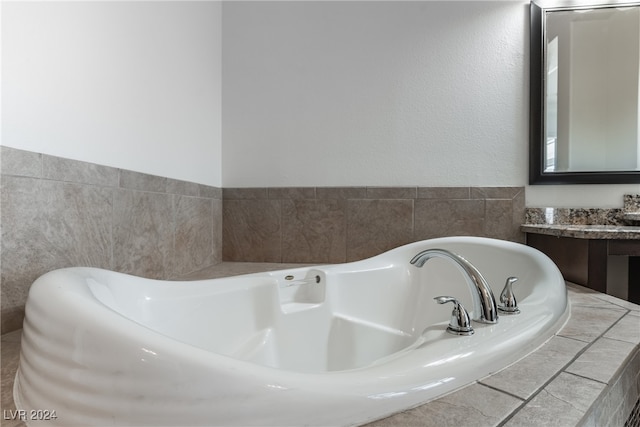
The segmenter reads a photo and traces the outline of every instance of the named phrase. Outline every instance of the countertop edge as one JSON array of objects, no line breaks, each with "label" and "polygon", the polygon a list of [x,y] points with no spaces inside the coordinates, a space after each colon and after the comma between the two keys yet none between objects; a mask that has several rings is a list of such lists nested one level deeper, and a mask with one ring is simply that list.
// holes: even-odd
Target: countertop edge
[{"label": "countertop edge", "polygon": [[549,235],[559,237],[567,237],[587,239],[616,240],[640,240],[640,227],[632,226],[589,225],[546,224],[522,224],[520,228],[522,232]]}]

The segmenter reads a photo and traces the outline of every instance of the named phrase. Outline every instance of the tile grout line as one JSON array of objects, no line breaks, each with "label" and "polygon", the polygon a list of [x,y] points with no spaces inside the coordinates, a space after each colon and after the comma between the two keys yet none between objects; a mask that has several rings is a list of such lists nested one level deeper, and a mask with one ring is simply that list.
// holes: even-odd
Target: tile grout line
[{"label": "tile grout line", "polygon": [[[572,364],[598,341],[625,317],[631,311],[627,309],[626,312],[604,331],[582,349],[575,354],[573,358],[569,361],[527,398],[503,420],[495,427],[502,427],[518,413],[532,400],[536,397],[552,382],[561,374],[565,372],[568,367]],[[511,395],[511,393],[505,391],[485,384],[478,381],[478,383],[506,394]],[[557,334],[553,336],[559,336],[563,338],[570,339],[577,341],[581,341],[574,338]],[[601,382],[592,378],[586,378],[594,381]],[[584,416],[590,410],[588,410],[582,415]]]},{"label": "tile grout line", "polygon": [[[115,243],[115,231],[114,233],[116,218],[115,220],[116,206],[115,207],[116,199],[116,191],[112,191],[110,197],[111,195],[111,209],[110,222],[109,220],[110,226],[110,237],[109,235],[110,241],[110,259],[109,261],[110,265],[110,269],[115,270],[115,260],[114,255],[115,249],[114,251]],[[120,178],[120,172],[118,169],[118,181]]]},{"label": "tile grout line", "polygon": [[[121,186],[119,182],[117,185],[108,185],[97,183],[82,182],[73,180],[68,180],[43,177],[36,177],[21,175],[0,173],[1,176],[7,177],[18,178],[33,179],[42,181],[91,187],[95,187],[108,190],[124,190],[145,193],[171,195],[175,195],[187,197],[216,200],[222,200],[222,198],[210,197],[199,195],[186,194],[179,192],[162,191],[125,187]],[[219,187],[211,187],[214,188],[221,188]]]}]

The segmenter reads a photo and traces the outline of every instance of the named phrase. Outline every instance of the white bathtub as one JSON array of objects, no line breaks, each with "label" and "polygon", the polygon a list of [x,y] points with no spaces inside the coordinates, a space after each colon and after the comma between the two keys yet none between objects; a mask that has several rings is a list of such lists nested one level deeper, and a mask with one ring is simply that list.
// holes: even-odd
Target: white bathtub
[{"label": "white bathtub", "polygon": [[[354,425],[373,420],[427,401],[497,371],[526,355],[557,333],[569,314],[564,280],[555,265],[542,253],[521,244],[483,238],[455,237],[416,242],[363,261],[192,282],[155,281],[93,268],[68,268],[47,273],[33,284],[27,301],[19,369],[15,380],[14,395],[18,409],[24,410],[29,424],[38,425],[29,415],[42,418],[56,411],[49,423],[66,426],[113,425],[225,425]],[[470,261],[485,276],[497,299],[508,276],[520,278],[513,287],[522,314],[499,317],[497,325],[473,322],[474,335],[458,336],[446,332],[453,305],[437,305],[432,298],[442,295],[456,296],[470,311],[473,306],[470,291],[461,272],[447,259],[431,259],[421,269],[409,263],[413,256],[426,248],[441,248],[453,251]]]}]

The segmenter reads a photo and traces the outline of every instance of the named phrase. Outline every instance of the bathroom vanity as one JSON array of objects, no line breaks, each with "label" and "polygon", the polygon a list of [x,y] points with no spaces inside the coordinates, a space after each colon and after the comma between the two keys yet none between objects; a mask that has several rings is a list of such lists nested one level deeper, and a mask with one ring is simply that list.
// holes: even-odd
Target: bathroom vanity
[{"label": "bathroom vanity", "polygon": [[609,264],[609,255],[628,256],[628,301],[640,304],[640,227],[634,226],[604,225],[529,224],[525,224],[520,229],[527,234],[527,244],[541,251],[547,255],[557,264],[565,279],[603,293],[607,293],[607,280]]},{"label": "bathroom vanity", "polygon": [[527,208],[525,213],[526,221],[520,228],[526,235],[527,245],[542,251],[556,263],[566,280],[603,293],[607,293],[607,282],[618,281],[626,284],[628,302],[640,303],[640,194],[626,194],[623,198],[623,207],[610,209],[588,208]]}]

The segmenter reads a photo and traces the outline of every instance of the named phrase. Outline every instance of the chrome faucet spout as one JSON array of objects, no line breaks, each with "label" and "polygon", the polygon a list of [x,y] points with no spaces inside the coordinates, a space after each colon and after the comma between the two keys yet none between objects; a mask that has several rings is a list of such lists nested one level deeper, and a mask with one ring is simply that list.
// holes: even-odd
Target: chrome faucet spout
[{"label": "chrome faucet spout", "polygon": [[453,252],[443,249],[434,248],[425,250],[414,256],[410,263],[417,267],[421,267],[430,259],[438,257],[447,259],[453,261],[463,274],[471,292],[473,303],[473,320],[483,323],[497,323],[498,317],[496,302],[492,290],[478,269],[467,260],[461,256]]}]

